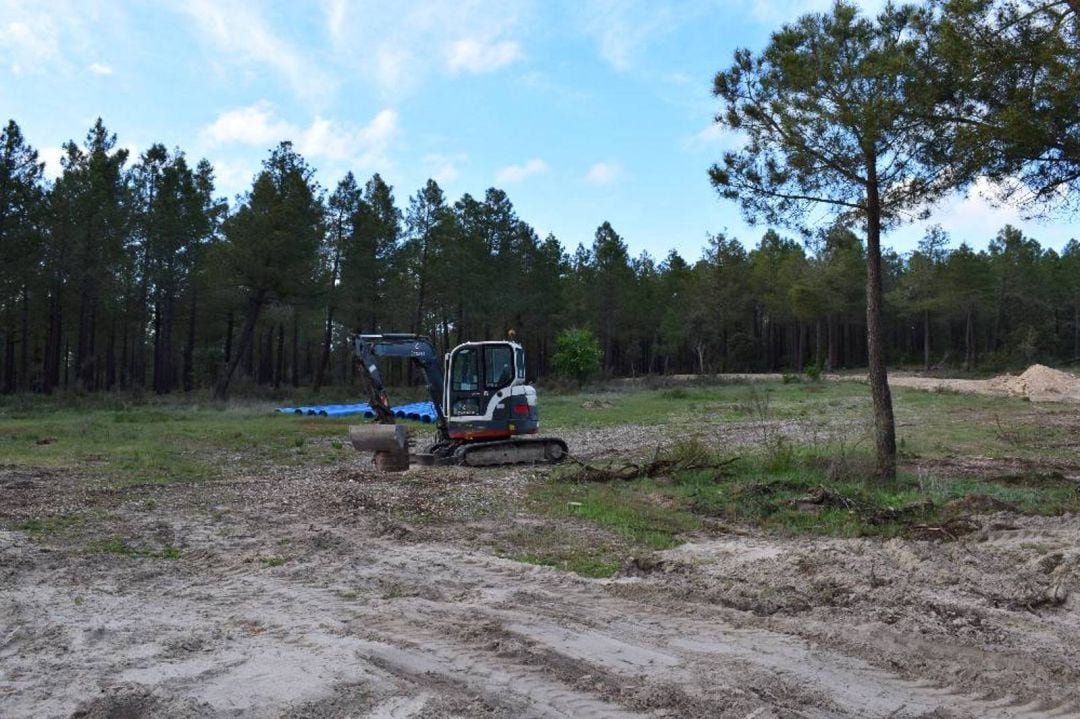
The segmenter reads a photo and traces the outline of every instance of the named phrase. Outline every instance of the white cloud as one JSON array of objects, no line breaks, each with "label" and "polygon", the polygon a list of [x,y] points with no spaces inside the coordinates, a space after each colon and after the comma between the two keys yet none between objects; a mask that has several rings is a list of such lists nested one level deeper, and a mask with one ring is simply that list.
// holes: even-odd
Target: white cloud
[{"label": "white cloud", "polygon": [[450,74],[492,72],[524,57],[520,35],[530,24],[532,0],[464,0],[458,3],[449,3],[442,0],[416,0],[391,3],[368,0],[344,4],[337,0],[325,0],[323,7],[327,31],[336,60],[369,80],[386,96],[399,97],[412,93],[434,73]]},{"label": "white cloud", "polygon": [[932,209],[931,215],[928,219],[901,226],[889,234],[889,243],[901,251],[912,250],[931,225],[939,225],[948,232],[955,247],[964,241],[977,249],[984,247],[1007,224],[1023,229],[1026,234],[1035,238],[1046,247],[1063,247],[1068,240],[1077,235],[1075,225],[1067,221],[1057,220],[1037,221],[1024,218],[1022,211],[1015,204],[1003,203],[999,204],[992,201],[995,191],[990,182],[981,178],[966,195],[956,195],[946,199]]},{"label": "white cloud", "polygon": [[0,6],[0,56],[13,74],[19,75],[41,71],[43,67],[59,57],[61,29],[58,23],[58,18],[48,11],[36,11],[32,5],[7,4]]},{"label": "white cloud", "polygon": [[379,111],[367,125],[358,125],[317,116],[304,128],[276,116],[273,106],[264,100],[255,104],[222,113],[199,134],[202,140],[212,146],[236,144],[270,147],[283,140],[291,140],[296,150],[306,157],[325,159],[335,163],[349,164],[358,170],[389,166],[387,154],[390,145],[400,132],[397,113],[389,108]]},{"label": "white cloud", "polygon": [[88,2],[77,0],[51,0],[44,2],[0,0],[0,67],[17,75],[56,74],[72,76],[85,71],[121,41],[127,45],[133,42],[127,8],[121,3]]},{"label": "white cloud", "polygon": [[730,134],[733,134],[730,130],[719,123],[713,122],[691,137],[692,142],[703,144],[709,144],[720,141]]},{"label": "white cloud", "polygon": [[233,143],[268,146],[282,140],[292,139],[297,128],[275,117],[272,106],[267,101],[260,101],[254,105],[221,113],[213,123],[202,130],[200,134],[205,141],[213,145]]},{"label": "white cloud", "polygon": [[448,155],[435,153],[424,156],[423,164],[429,176],[441,185],[452,182],[461,175],[457,164],[464,161],[468,158],[465,154]]},{"label": "white cloud", "polygon": [[591,184],[598,185],[609,185],[616,181],[622,174],[622,167],[616,163],[612,163],[600,161],[592,165],[585,176],[585,180]]},{"label": "white cloud", "polygon": [[314,157],[322,157],[336,162],[350,163],[360,169],[380,168],[391,164],[387,156],[389,146],[399,133],[398,116],[394,110],[383,109],[368,124],[360,126],[330,120],[317,116],[309,127],[299,134],[296,147],[302,154]]},{"label": "white cloud", "polygon": [[966,195],[957,195],[947,200],[934,211],[930,223],[939,224],[953,235],[957,240],[984,241],[992,237],[1006,224],[1017,226],[1024,224],[1020,211],[1013,205],[1007,204],[996,206],[990,199],[993,195],[993,189],[987,180],[980,178]]},{"label": "white cloud", "polygon": [[685,138],[683,144],[686,149],[693,150],[708,150],[712,152],[719,152],[736,149],[743,146],[747,139],[745,133],[731,129],[714,121],[698,132]]},{"label": "white cloud", "polygon": [[447,56],[448,67],[451,73],[467,72],[472,73],[485,73],[492,72],[521,58],[522,54],[520,46],[517,42],[507,41],[488,43],[471,38],[457,41],[450,46]]},{"label": "white cloud", "polygon": [[177,6],[194,21],[200,35],[212,44],[224,57],[233,59],[241,64],[265,65],[282,75],[296,95],[306,100],[322,100],[332,93],[335,83],[314,60],[303,54],[276,34],[258,9],[246,2],[223,3],[218,0],[188,0]]},{"label": "white cloud", "polygon": [[217,158],[210,158],[214,170],[214,174],[216,195],[221,195],[229,197],[239,194],[251,189],[254,176],[256,164]]},{"label": "white cloud", "polygon": [[596,41],[601,56],[617,70],[625,71],[635,64],[639,55],[654,37],[669,31],[674,28],[674,19],[670,8],[662,4],[640,0],[591,0],[583,5],[582,30]]},{"label": "white cloud", "polygon": [[374,56],[374,74],[376,81],[384,90],[394,94],[398,94],[418,83],[419,79],[417,68],[413,67],[414,63],[414,57],[408,50],[402,47],[384,46],[377,49]]},{"label": "white cloud", "polygon": [[512,165],[499,169],[496,174],[496,181],[503,183],[515,183],[520,182],[531,176],[544,173],[548,170],[547,164],[542,160],[538,158],[534,158],[521,165]]},{"label": "white cloud", "polygon": [[113,74],[113,68],[109,65],[95,62],[90,64],[87,68],[88,71],[93,74],[103,76],[108,76]]},{"label": "white cloud", "polygon": [[348,8],[348,4],[347,0],[326,0],[325,4],[325,9],[327,32],[331,39],[335,44],[344,42],[345,38],[344,31],[345,24]]}]

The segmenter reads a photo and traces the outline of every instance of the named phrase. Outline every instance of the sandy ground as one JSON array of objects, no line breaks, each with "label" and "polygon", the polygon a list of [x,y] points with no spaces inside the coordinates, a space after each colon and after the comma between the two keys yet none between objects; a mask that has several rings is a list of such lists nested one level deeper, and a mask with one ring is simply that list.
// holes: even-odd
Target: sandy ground
[{"label": "sandy ground", "polygon": [[[497,557],[490,548],[509,531],[536,525],[535,517],[478,510],[514,503],[532,470],[413,469],[403,477],[378,476],[359,458],[335,466],[250,473],[210,484],[115,489],[59,474],[28,474],[0,467],[0,485],[7,517],[32,516],[44,506],[97,512],[93,532],[138,538],[144,550],[179,547],[180,560],[84,552],[89,526],[43,540],[0,531],[0,717],[520,717],[1080,717],[1080,519],[981,515],[980,530],[959,541],[779,539],[734,530],[703,535],[655,557],[630,559],[617,579],[594,580]],[[599,430],[581,433],[576,453],[597,456],[636,449],[633,431]],[[443,519],[407,524],[391,518],[404,511]],[[468,519],[447,522],[455,507],[469,507]]]},{"label": "sandy ground", "polygon": [[[1011,396],[1023,398],[1035,402],[1051,402],[1080,403],[1080,377],[1076,374],[1036,364],[1017,374],[1006,374],[986,379],[972,379],[929,376],[916,372],[891,370],[888,374],[890,386],[933,391],[945,391],[978,394],[992,396]],[[686,374],[665,376],[660,380],[649,378],[651,382],[661,381],[670,383],[691,382],[706,380],[749,384],[779,381],[785,376],[777,373],[726,373],[728,374],[702,375]],[[867,381],[866,374],[826,374],[822,377],[827,381]],[[646,378],[631,378],[619,381],[628,386],[638,386],[646,384]]]},{"label": "sandy ground", "polygon": [[987,379],[964,379],[936,378],[904,373],[890,373],[889,385],[934,391],[952,391],[988,395],[1020,397],[1033,402],[1053,402],[1080,403],[1080,378],[1074,374],[1037,364],[1016,375],[1007,374]]}]

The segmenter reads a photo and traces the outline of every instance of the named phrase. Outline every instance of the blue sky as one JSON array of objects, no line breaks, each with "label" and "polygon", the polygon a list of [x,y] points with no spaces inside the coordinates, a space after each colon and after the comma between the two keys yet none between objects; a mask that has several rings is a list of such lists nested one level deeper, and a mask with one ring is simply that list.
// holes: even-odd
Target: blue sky
[{"label": "blue sky", "polygon": [[[570,251],[580,242],[590,243],[596,226],[608,219],[636,253],[646,250],[660,259],[673,247],[690,260],[698,257],[709,233],[725,230],[752,246],[765,229],[745,224],[734,203],[718,199],[707,180],[707,169],[734,140],[713,125],[712,76],[729,65],[735,47],[762,48],[772,30],[803,12],[828,8],[829,0],[689,0],[669,3],[632,0],[404,2],[272,2],[212,0],[118,2],[0,0],[0,107],[18,122],[55,175],[62,142],[81,139],[99,114],[135,156],[156,141],[214,162],[221,194],[230,198],[246,189],[270,146],[289,138],[317,170],[320,183],[330,190],[348,169],[363,180],[378,170],[393,185],[400,207],[431,176],[439,182],[451,200],[497,185],[508,193],[520,216],[543,234],[553,232]],[[1059,249],[1075,232],[1067,217],[1046,223],[1024,222],[1012,208],[995,208],[976,195],[942,202],[930,222],[942,224],[955,240],[981,247],[1009,221],[1049,246]],[[914,247],[927,222],[890,233],[885,243],[903,252]]]}]

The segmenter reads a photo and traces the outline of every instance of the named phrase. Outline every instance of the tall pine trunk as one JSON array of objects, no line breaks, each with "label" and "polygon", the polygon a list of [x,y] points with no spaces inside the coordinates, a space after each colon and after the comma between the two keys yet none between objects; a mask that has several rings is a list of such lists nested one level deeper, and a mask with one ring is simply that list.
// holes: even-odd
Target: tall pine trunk
[{"label": "tall pine trunk", "polygon": [[[273,377],[273,385],[275,390],[280,389],[281,383],[283,379],[285,368],[285,343],[284,338],[285,332],[283,323],[279,323],[277,335],[277,343],[276,362],[274,366]],[[273,329],[271,329],[270,336],[273,337]]]},{"label": "tall pine trunk", "polygon": [[76,351],[76,379],[82,389],[89,391],[94,390],[95,368],[95,326],[96,294],[93,287],[85,284],[80,292],[80,312]]},{"label": "tall pine trunk", "polygon": [[197,290],[193,282],[190,288],[190,299],[188,332],[183,354],[182,384],[184,392],[191,392],[194,387],[194,370],[193,363],[196,337],[197,299]]},{"label": "tall pine trunk", "polygon": [[169,394],[175,386],[172,343],[175,309],[175,295],[173,291],[166,290],[157,306],[155,326],[154,377],[155,392],[159,394]]},{"label": "tall pine trunk", "polygon": [[923,346],[924,354],[924,370],[929,372],[931,365],[931,355],[930,342],[931,338],[930,325],[930,317],[929,310],[924,310],[923,324],[924,328]]},{"label": "tall pine trunk", "polygon": [[1077,298],[1074,302],[1074,313],[1073,328],[1074,332],[1073,355],[1073,362],[1080,361],[1080,298]]},{"label": "tall pine trunk", "polygon": [[231,361],[233,356],[232,352],[232,348],[234,329],[234,311],[228,310],[226,321],[226,325],[225,342],[223,352],[226,365]]},{"label": "tall pine trunk", "polygon": [[313,391],[318,393],[323,383],[329,364],[332,340],[333,318],[336,309],[334,300],[339,271],[341,255],[340,249],[340,234],[339,241],[336,246],[332,264],[329,288],[329,301],[327,307],[326,319],[320,359],[315,372]]},{"label": "tall pine trunk", "polygon": [[29,329],[30,319],[29,292],[28,288],[24,283],[22,290],[20,341],[20,360],[16,388],[23,391],[29,390],[31,372],[29,356],[29,348],[30,342]]},{"label": "tall pine trunk", "polygon": [[[225,371],[221,376],[215,388],[214,395],[215,399],[222,401],[227,399],[229,387],[234,373],[241,359],[245,355],[251,344],[253,334],[265,297],[265,292],[259,291],[249,299],[239,345],[236,352],[228,363]],[[230,312],[230,330],[232,316]]]},{"label": "tall pine trunk", "polygon": [[48,393],[60,385],[60,365],[62,349],[62,284],[60,280],[55,280],[49,299],[49,321],[44,362],[44,389]]},{"label": "tall pine trunk", "polygon": [[836,371],[839,366],[839,323],[836,313],[830,313],[828,317],[827,329],[828,341],[828,371]]},{"label": "tall pine trunk", "polygon": [[106,350],[105,369],[105,386],[106,390],[112,390],[116,384],[117,374],[116,352],[115,348],[116,340],[116,336],[115,319],[110,326],[108,342]]},{"label": "tall pine trunk", "polygon": [[969,370],[974,368],[976,361],[976,355],[974,323],[974,304],[969,304],[967,310],[965,322],[965,350],[964,369]]},{"label": "tall pine trunk", "polygon": [[14,332],[9,329],[3,333],[4,360],[3,369],[3,381],[0,390],[3,394],[12,394],[15,390],[16,379],[15,364],[16,354],[14,340]]},{"label": "tall pine trunk", "polygon": [[873,158],[868,158],[867,209],[867,350],[871,391],[873,400],[875,425],[875,444],[877,452],[877,472],[881,479],[891,481],[896,479],[896,449],[895,426],[890,388],[888,382],[882,327],[882,281],[880,235],[881,211],[876,164]]},{"label": "tall pine trunk", "polygon": [[819,369],[823,368],[823,333],[822,329],[824,320],[820,317],[816,320],[815,327],[815,366]]},{"label": "tall pine trunk", "polygon": [[[298,388],[300,383],[300,377],[301,373],[300,368],[299,345],[299,328],[298,311],[294,307],[293,316],[292,339],[291,356],[292,354],[291,377],[291,383],[294,388]],[[304,375],[308,376],[310,372],[310,353],[306,362]]]},{"label": "tall pine trunk", "polygon": [[163,362],[164,356],[163,345],[164,341],[163,334],[163,316],[162,301],[159,299],[154,302],[153,313],[153,357],[152,362],[153,388],[156,394],[164,394],[163,382],[164,378]]}]

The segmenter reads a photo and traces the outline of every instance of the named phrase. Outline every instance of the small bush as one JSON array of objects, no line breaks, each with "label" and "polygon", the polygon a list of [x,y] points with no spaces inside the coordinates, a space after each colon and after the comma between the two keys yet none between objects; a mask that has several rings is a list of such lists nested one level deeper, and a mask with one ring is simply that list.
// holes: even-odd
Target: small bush
[{"label": "small bush", "polygon": [[600,367],[601,350],[597,338],[587,329],[579,329],[571,328],[561,331],[556,340],[556,350],[553,360],[553,366],[559,375],[582,382],[599,373]]},{"label": "small bush", "polygon": [[800,376],[796,374],[786,373],[782,375],[782,383],[786,385],[789,384],[797,384],[801,382]]},{"label": "small bush", "polygon": [[822,377],[822,368],[817,365],[811,365],[805,369],[804,373],[808,380],[815,383],[820,381]]},{"label": "small bush", "polygon": [[682,466],[700,466],[714,464],[719,460],[718,454],[696,437],[679,440],[666,451],[665,458],[675,465]]}]

